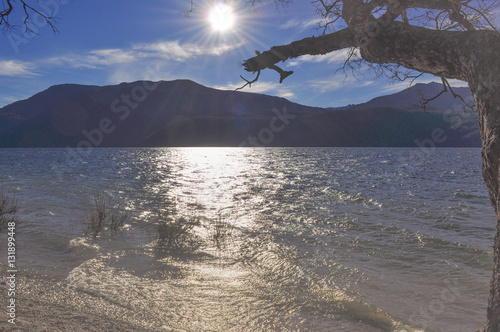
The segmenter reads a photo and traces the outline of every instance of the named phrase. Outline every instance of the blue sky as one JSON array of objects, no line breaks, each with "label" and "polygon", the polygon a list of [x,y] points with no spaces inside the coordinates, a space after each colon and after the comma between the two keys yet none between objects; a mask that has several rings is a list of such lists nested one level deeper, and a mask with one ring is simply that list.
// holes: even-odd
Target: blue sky
[{"label": "blue sky", "polygon": [[[241,63],[255,54],[255,50],[264,51],[275,45],[285,44],[308,36],[319,35],[318,18],[310,1],[297,1],[284,9],[266,3],[251,10],[247,8],[235,8],[236,16],[233,28],[223,33],[214,31],[208,20],[208,14],[216,1],[195,0],[199,7],[188,17],[179,13],[189,8],[190,0],[150,0],[146,1],[118,0],[43,0],[56,12],[58,33],[54,34],[49,26],[32,20],[32,27],[38,31],[38,35],[23,37],[20,30],[1,35],[0,62],[0,107],[32,95],[56,84],[69,83],[96,85],[108,85],[145,79],[158,80],[190,79],[206,86],[224,89],[233,89],[244,84],[240,74],[249,79],[253,76],[243,70]],[[396,92],[407,87],[408,83],[396,83],[383,79],[377,79],[371,72],[358,77],[347,76],[336,72],[344,58],[345,52],[336,52],[322,56],[308,56],[291,60],[281,66],[286,70],[294,70],[293,74],[280,85],[278,73],[270,70],[263,71],[259,81],[243,91],[280,96],[301,104],[324,107],[344,105],[363,102],[380,95]],[[440,81],[434,77],[422,77],[421,82]],[[12,22],[22,24],[21,15],[12,18]]]}]

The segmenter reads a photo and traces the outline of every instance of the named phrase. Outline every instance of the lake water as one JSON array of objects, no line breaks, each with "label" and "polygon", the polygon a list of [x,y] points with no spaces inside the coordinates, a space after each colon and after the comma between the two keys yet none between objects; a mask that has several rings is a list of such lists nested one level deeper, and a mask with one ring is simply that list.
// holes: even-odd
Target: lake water
[{"label": "lake water", "polygon": [[[310,148],[130,148],[124,149],[93,149],[84,157],[77,157],[66,149],[9,149],[0,151],[0,187],[16,194],[20,206],[17,236],[19,273],[28,277],[49,276],[61,284],[119,305],[143,316],[143,326],[161,330],[216,331],[474,331],[484,323],[492,263],[492,247],[496,221],[481,174],[480,149]],[[156,246],[157,209],[200,221],[193,231],[199,245],[196,250],[174,254],[161,251]],[[122,231],[103,232],[97,239],[85,234],[91,199],[94,193],[102,193],[131,214],[132,218]],[[230,231],[221,245],[212,240],[216,226],[222,220]],[[2,232],[0,254],[6,258],[6,236]]]}]

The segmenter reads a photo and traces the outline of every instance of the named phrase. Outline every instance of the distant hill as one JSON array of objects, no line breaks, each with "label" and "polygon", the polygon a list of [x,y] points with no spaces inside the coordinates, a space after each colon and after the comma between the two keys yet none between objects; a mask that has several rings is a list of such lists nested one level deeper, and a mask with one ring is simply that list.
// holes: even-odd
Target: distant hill
[{"label": "distant hill", "polygon": [[[477,114],[464,112],[457,100],[447,93],[430,103],[426,114],[418,105],[419,89],[427,98],[436,95],[442,87],[438,84],[416,85],[412,88],[389,96],[378,97],[366,103],[341,108],[329,109],[310,107],[293,103],[283,98],[251,93],[223,91],[205,87],[189,80],[155,82],[143,81],[102,87],[70,84],[56,85],[29,98],[0,108],[0,147],[87,147],[234,146],[398,146],[402,147],[423,144],[439,146],[480,146]],[[465,98],[471,98],[469,89],[461,88],[456,90]]]},{"label": "distant hill", "polygon": [[[349,109],[361,109],[381,107],[393,107],[410,111],[422,111],[421,102],[422,98],[431,99],[440,93],[443,89],[443,84],[432,82],[434,83],[423,84],[419,83],[408,89],[390,95],[377,97],[368,102],[356,105],[350,105]],[[430,102],[425,109],[430,112],[439,112],[443,113],[449,110],[461,110],[464,106],[462,101],[454,97],[452,93],[449,92],[442,95],[438,98]],[[459,87],[452,90],[459,95],[470,105],[474,104],[473,98],[469,88]]]}]

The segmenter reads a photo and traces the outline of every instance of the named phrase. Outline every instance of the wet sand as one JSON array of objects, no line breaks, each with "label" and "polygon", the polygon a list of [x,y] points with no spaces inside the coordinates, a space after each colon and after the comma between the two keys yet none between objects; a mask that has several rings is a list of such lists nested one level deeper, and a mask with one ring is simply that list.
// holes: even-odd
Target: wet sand
[{"label": "wet sand", "polygon": [[21,276],[16,276],[16,295],[15,299],[16,309],[15,325],[8,322],[10,318],[7,314],[7,306],[10,302],[6,277],[7,273],[4,266],[0,266],[0,302],[2,309],[2,313],[0,317],[0,331],[160,331],[173,331],[165,326],[145,326],[144,317],[140,317],[130,310],[93,296],[70,289],[64,285],[64,281],[55,282],[45,277],[28,278]]}]

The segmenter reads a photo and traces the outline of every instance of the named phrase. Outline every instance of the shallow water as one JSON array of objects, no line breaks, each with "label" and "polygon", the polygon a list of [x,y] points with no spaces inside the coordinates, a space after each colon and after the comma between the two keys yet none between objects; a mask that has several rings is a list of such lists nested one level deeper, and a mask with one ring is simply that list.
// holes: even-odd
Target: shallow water
[{"label": "shallow water", "polygon": [[[14,192],[20,201],[20,222],[18,226],[19,270],[25,275],[48,274],[66,285],[143,314],[145,326],[161,329],[203,330],[406,331],[473,331],[485,321],[495,219],[481,175],[479,149],[290,148],[138,148],[134,149],[94,149],[85,158],[77,158],[66,149],[24,149],[2,150],[0,157],[0,183],[4,190]],[[155,247],[156,209],[168,211],[172,215],[198,219],[200,223],[193,230],[199,246],[195,251],[171,254],[160,251]],[[105,194],[134,217],[122,231],[104,233],[96,239],[85,235],[85,223],[92,195],[97,192]],[[212,240],[219,220],[229,227],[228,236],[218,245]],[[5,256],[4,244],[0,253]]]}]

